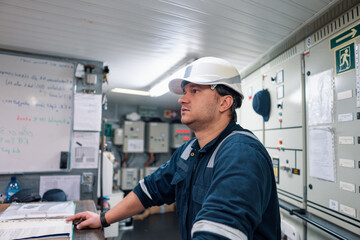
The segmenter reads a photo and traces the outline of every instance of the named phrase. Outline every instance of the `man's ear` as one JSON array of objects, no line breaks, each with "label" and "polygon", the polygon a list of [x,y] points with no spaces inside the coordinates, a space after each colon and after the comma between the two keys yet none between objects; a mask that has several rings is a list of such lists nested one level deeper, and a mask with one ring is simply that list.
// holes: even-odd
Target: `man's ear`
[{"label": "man's ear", "polygon": [[233,103],[233,97],[230,95],[224,95],[226,96],[221,96],[220,99],[220,105],[219,110],[220,112],[224,112],[229,109],[230,109]]}]

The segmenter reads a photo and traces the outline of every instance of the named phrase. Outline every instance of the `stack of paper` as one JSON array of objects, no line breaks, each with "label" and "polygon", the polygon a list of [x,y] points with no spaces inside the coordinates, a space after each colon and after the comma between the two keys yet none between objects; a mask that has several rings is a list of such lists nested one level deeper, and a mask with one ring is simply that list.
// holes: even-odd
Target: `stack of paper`
[{"label": "stack of paper", "polygon": [[12,203],[3,213],[0,217],[0,239],[35,239],[68,240],[72,239],[73,227],[71,222],[66,222],[65,219],[75,213],[75,204],[72,202],[40,202],[38,203]]}]

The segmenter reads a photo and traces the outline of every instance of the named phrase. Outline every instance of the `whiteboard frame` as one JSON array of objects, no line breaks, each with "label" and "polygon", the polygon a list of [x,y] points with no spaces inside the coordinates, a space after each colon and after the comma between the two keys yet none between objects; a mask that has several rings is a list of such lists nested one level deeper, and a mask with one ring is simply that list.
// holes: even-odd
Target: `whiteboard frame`
[{"label": "whiteboard frame", "polygon": [[44,55],[29,53],[25,52],[11,51],[0,49],[0,54],[18,57],[30,58],[35,59],[52,61],[64,63],[73,64],[74,66],[72,89],[72,98],[71,121],[69,125],[70,127],[70,133],[68,153],[67,165],[67,169],[60,169],[60,158],[58,163],[59,169],[57,170],[50,170],[30,171],[16,171],[18,170],[4,172],[0,170],[0,175],[19,174],[28,174],[51,173],[67,173],[71,171],[71,153],[73,133],[74,115],[74,96],[76,89],[76,76],[75,78],[76,65],[78,60],[66,58]]}]

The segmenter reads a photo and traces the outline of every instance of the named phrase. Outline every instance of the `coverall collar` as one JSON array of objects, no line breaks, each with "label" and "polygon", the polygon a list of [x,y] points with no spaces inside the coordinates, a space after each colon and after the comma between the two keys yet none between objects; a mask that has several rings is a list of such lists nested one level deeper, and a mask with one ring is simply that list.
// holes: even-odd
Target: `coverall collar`
[{"label": "coverall collar", "polygon": [[200,148],[198,141],[199,140],[194,141],[194,142],[191,147],[194,149],[200,149],[199,152],[204,153],[205,153],[213,148],[214,144],[216,146],[218,142],[222,141],[228,134],[233,131],[236,124],[234,121],[230,121],[226,128],[216,137],[208,143],[201,149]]}]

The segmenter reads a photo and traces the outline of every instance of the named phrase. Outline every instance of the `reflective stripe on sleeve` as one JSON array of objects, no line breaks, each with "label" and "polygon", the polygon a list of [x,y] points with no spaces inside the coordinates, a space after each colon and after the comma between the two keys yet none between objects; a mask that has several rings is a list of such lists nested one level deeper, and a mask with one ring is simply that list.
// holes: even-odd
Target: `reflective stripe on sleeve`
[{"label": "reflective stripe on sleeve", "polygon": [[152,200],[152,198],[148,191],[148,190],[144,182],[144,179],[143,179],[139,181],[140,186],[142,190],[147,196],[149,198]]},{"label": "reflective stripe on sleeve", "polygon": [[208,232],[216,234],[222,236],[229,238],[227,239],[236,240],[246,240],[248,239],[246,235],[238,229],[230,227],[224,224],[219,223],[206,220],[199,220],[194,224],[192,229],[191,232],[191,237],[193,238],[194,233],[197,232]]}]

